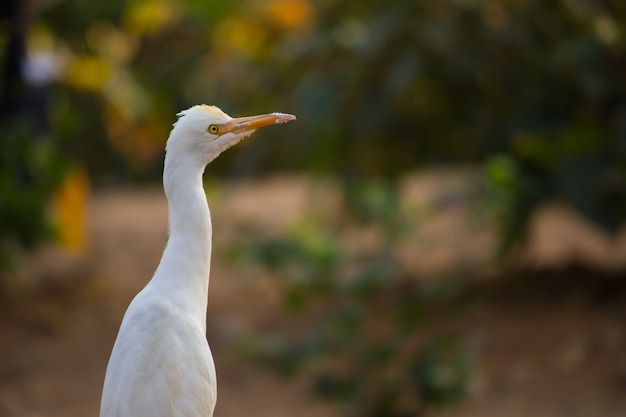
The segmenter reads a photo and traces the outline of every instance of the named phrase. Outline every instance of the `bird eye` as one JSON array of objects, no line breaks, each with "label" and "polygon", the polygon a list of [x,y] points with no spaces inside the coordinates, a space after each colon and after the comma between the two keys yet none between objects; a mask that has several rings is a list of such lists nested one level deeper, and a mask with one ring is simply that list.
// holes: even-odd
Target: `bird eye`
[{"label": "bird eye", "polygon": [[219,129],[217,125],[210,125],[208,129],[209,132],[213,134],[217,134],[219,131]]}]

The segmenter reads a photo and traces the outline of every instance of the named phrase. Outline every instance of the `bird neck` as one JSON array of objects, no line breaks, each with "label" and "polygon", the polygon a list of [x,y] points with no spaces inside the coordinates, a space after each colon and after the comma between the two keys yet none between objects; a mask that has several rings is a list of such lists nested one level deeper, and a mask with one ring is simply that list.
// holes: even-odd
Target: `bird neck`
[{"label": "bird neck", "polygon": [[170,299],[181,309],[197,317],[201,325],[205,328],[212,243],[212,227],[209,209],[202,183],[203,167],[173,162],[166,156],[164,175],[164,183],[169,209],[169,239],[161,261],[153,279],[156,285],[163,286]]}]

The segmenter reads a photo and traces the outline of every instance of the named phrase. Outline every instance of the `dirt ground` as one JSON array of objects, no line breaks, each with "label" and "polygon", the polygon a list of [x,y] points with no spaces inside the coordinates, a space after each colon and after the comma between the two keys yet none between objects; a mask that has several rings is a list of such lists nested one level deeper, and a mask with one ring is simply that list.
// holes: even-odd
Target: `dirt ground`
[{"label": "dirt ground", "polygon": [[[467,261],[486,271],[458,297],[463,314],[452,314],[446,321],[457,329],[475,359],[476,367],[466,399],[456,406],[431,411],[428,415],[446,417],[466,416],[540,417],[565,416],[626,416],[626,234],[611,240],[562,207],[551,207],[539,213],[532,226],[530,243],[519,258],[526,271],[506,274],[489,272],[486,253],[493,249],[493,235],[461,228],[465,219],[456,206],[446,208],[420,232],[441,238],[417,255],[411,245],[399,251],[408,253],[412,261],[428,271]],[[0,417],[60,417],[97,416],[103,376],[110,351],[126,305],[154,272],[167,237],[167,204],[160,188],[101,191],[92,196],[88,209],[89,245],[84,252],[75,255],[53,247],[45,247],[20,259],[18,273],[0,307]],[[219,384],[216,416],[298,417],[339,415],[341,404],[328,404],[311,395],[305,379],[284,379],[232,353],[232,340],[250,329],[261,329],[284,314],[267,279],[237,276],[237,268],[223,259],[224,247],[237,238],[236,229],[242,223],[259,225],[268,230],[288,228],[299,221],[308,208],[311,184],[306,178],[274,178],[261,181],[221,185],[208,194],[214,223],[214,253],[209,300],[208,337],[216,360]],[[457,185],[458,174],[438,173],[436,182],[427,176],[405,182],[403,191],[408,201],[436,200]],[[333,196],[332,186],[321,194]]]}]

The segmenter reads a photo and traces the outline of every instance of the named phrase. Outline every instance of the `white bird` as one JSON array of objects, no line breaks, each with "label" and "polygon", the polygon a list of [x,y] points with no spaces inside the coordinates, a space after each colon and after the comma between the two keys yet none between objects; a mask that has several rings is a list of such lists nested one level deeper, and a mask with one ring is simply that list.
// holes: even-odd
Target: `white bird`
[{"label": "white bird", "polygon": [[197,105],[179,113],[166,145],[163,181],[169,208],[169,239],[158,268],[150,281],[135,297],[127,309],[111,354],[105,377],[100,410],[100,417],[211,417],[214,411],[217,393],[215,367],[206,337],[206,319],[212,238],[212,227],[209,209],[202,181],[204,168],[222,152],[251,134],[259,127],[287,122],[296,118],[292,115],[279,113],[239,118],[232,118],[215,106]]}]

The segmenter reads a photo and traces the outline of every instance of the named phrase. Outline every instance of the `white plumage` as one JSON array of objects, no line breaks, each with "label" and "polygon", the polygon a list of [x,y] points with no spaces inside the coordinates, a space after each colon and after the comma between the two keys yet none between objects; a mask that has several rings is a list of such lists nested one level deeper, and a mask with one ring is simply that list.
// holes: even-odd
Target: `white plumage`
[{"label": "white plumage", "polygon": [[165,192],[168,200],[170,236],[160,263],[152,279],[136,296],[127,309],[111,354],[105,377],[100,410],[100,417],[211,417],[216,404],[217,388],[214,362],[206,338],[206,318],[210,265],[212,227],[209,209],[202,183],[202,175],[206,165],[227,148],[237,143],[260,127],[294,120],[295,116],[279,113],[241,118],[232,118],[214,106],[199,105],[181,112],[167,142],[163,179]]}]

